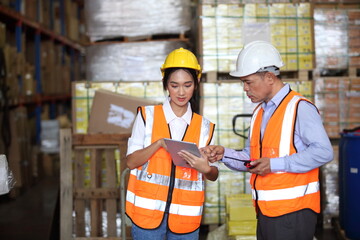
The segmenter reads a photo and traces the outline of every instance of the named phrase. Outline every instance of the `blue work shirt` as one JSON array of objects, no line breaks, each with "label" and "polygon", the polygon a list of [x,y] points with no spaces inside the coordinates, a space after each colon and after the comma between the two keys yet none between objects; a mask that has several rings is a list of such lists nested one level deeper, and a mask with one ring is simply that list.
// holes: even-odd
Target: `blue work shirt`
[{"label": "blue work shirt", "polygon": [[[294,144],[298,152],[289,156],[270,159],[271,172],[282,172],[303,173],[319,167],[329,162],[333,159],[333,149],[328,136],[325,130],[319,113],[314,105],[306,101],[301,101],[298,106],[295,128]],[[233,149],[225,148],[224,156],[222,160],[221,160],[225,165],[234,170],[247,171],[247,169],[242,162],[230,159],[231,158],[246,159],[250,159],[249,139],[246,140],[245,148],[241,151],[237,151]],[[285,96],[286,96],[290,89],[289,84],[285,84],[283,88],[267,103],[263,102],[261,106],[264,110],[261,128],[261,135],[262,137],[268,121]]]}]

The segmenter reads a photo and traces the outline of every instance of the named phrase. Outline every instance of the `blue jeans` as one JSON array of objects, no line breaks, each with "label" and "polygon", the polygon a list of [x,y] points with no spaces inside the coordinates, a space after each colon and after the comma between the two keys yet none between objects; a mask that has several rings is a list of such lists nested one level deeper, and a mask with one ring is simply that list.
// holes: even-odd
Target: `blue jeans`
[{"label": "blue jeans", "polygon": [[165,215],[161,224],[158,228],[154,229],[144,229],[137,227],[134,223],[132,226],[132,238],[135,240],[167,240],[198,240],[199,238],[199,229],[193,232],[185,234],[177,234],[173,233],[167,228],[167,224],[168,214],[165,214]]}]

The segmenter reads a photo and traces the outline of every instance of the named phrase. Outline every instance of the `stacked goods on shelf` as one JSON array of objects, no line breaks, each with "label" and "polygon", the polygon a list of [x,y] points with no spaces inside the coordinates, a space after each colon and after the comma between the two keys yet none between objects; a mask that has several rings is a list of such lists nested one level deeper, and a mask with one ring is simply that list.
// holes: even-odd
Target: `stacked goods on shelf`
[{"label": "stacked goods on shelf", "polygon": [[347,11],[343,9],[322,9],[316,8],[314,11],[314,21],[316,53],[316,67],[320,69],[322,68],[341,69],[348,67],[348,63],[347,26]]},{"label": "stacked goods on shelf", "polygon": [[159,0],[143,1],[135,0],[131,1],[121,0],[94,0],[92,1],[85,1],[85,15],[87,27],[87,33],[91,41],[111,39],[122,37],[142,37],[151,35],[168,34],[175,34],[184,33],[190,29],[191,21],[190,0]]},{"label": "stacked goods on shelf", "polygon": [[[340,139],[340,133],[345,129],[351,129],[360,126],[360,78],[356,77],[322,77],[315,80],[315,101],[322,117],[325,129],[331,139]],[[337,217],[339,213],[338,170],[338,147],[337,143],[333,145],[334,151],[334,160],[321,168],[322,172],[322,191],[324,195],[322,198],[322,203],[323,209],[322,213],[323,219],[323,226],[329,229],[332,225],[331,221],[333,217]]]},{"label": "stacked goods on shelf", "polygon": [[70,56],[66,54],[63,54],[63,46],[55,44],[53,41],[43,41],[41,50],[42,54],[41,55],[42,59],[41,60],[41,82],[42,90],[43,94],[47,95],[58,94],[65,94],[70,95],[71,89],[71,69],[74,69],[74,74],[76,71],[76,79],[79,79],[79,68],[77,60],[72,65],[70,60]]},{"label": "stacked goods on shelf", "polygon": [[200,41],[200,48],[202,60],[202,64],[205,72],[213,71],[222,72],[228,72],[234,70],[237,55],[243,45],[255,39],[268,41],[278,48],[285,64],[283,70],[312,70],[314,66],[313,21],[313,6],[309,3],[303,3],[295,4],[291,3],[255,4],[245,3],[247,4],[206,4],[204,3],[200,5],[200,26],[201,30]]},{"label": "stacked goods on shelf", "polygon": [[[46,170],[45,163],[50,161],[46,151],[40,147],[42,141],[48,130],[41,124],[50,119],[54,121],[60,115],[68,113],[68,100],[70,100],[70,81],[80,78],[80,65],[76,58],[82,50],[81,46],[73,41],[81,36],[71,33],[74,37],[70,38],[69,22],[65,20],[71,16],[78,19],[77,8],[79,4],[74,1],[54,1],[52,6],[49,1],[30,1],[4,1],[0,6],[0,17],[2,22],[0,26],[0,47],[4,56],[4,65],[0,68],[5,68],[2,85],[6,91],[2,92],[1,96],[3,104],[2,131],[6,131],[6,137],[2,137],[0,141],[1,150],[9,151],[8,158],[17,182],[11,193],[14,197],[33,183],[34,178],[41,178]],[[10,138],[11,142],[7,143]]]},{"label": "stacked goods on shelf", "polygon": [[351,129],[360,125],[360,78],[356,76],[357,68],[360,67],[359,61],[360,51],[360,27],[359,23],[360,15],[360,11],[354,9],[350,6],[342,5],[338,7],[324,5],[324,7],[315,8],[314,17],[317,72],[329,77],[315,76],[314,81],[315,103],[319,110],[323,120],[324,126],[330,138],[334,140],[334,160],[321,168],[322,195],[322,223],[325,228],[332,228],[332,217],[339,217],[338,166],[338,148],[336,140],[340,138],[340,133],[345,129]]},{"label": "stacked goods on shelf", "polygon": [[14,109],[9,112],[9,126],[4,126],[9,128],[11,133],[11,140],[9,148],[1,152],[8,153],[9,167],[13,173],[14,177],[16,181],[14,187],[10,192],[10,197],[15,197],[23,190],[32,185],[33,181],[33,167],[34,162],[32,158],[33,157],[32,152],[33,148],[31,145],[31,133],[34,129],[31,123],[28,119],[28,111],[26,107],[22,106]]},{"label": "stacked goods on shelf", "polygon": [[[216,145],[221,145],[236,149],[241,149],[245,144],[245,139],[235,135],[232,130],[232,119],[234,115],[241,113],[246,114],[251,113],[256,104],[252,104],[250,100],[246,96],[243,90],[240,82],[219,82],[215,83],[201,83],[201,114],[216,123],[214,138]],[[248,174],[233,171],[221,164],[219,178],[216,182],[206,181],[206,194],[203,219],[203,224],[217,224],[224,223],[226,219],[225,202],[225,196],[232,194],[238,194],[245,193],[249,187]],[[246,129],[249,127],[249,118],[244,118],[237,124],[241,127],[240,131],[247,135]]]},{"label": "stacked goods on shelf", "polygon": [[319,4],[325,3],[326,4],[333,4],[335,3],[340,5],[343,4],[349,4],[354,3],[352,4],[357,4],[360,2],[357,0],[340,0],[336,1],[332,0],[315,0],[312,2]]},{"label": "stacked goods on shelf", "polygon": [[316,67],[319,69],[347,69],[352,67],[359,68],[360,66],[360,23],[359,25],[360,14],[360,10],[351,10],[343,8],[316,8],[314,12],[314,20],[316,51]]},{"label": "stacked goods on shelf", "polygon": [[[80,62],[75,58],[79,56],[78,51],[82,51],[81,47],[71,40],[67,39],[53,31],[43,26],[42,22],[36,22],[41,20],[43,15],[49,15],[54,11],[43,13],[37,4],[31,5],[30,2],[23,2],[26,15],[6,7],[0,5],[0,13],[2,18],[6,20],[6,25],[1,23],[1,27],[3,42],[3,51],[5,56],[6,68],[7,72],[6,82],[9,88],[8,95],[13,104],[18,104],[18,101],[32,102],[33,99],[23,97],[38,95],[46,96],[55,95],[69,95],[71,87],[70,82],[81,78]],[[78,8],[69,2],[66,6],[72,6],[72,12]],[[23,99],[18,100],[20,95]],[[39,8],[38,12],[34,11]],[[64,21],[62,24],[66,26]]]},{"label": "stacked goods on shelf", "polygon": [[321,185],[321,202],[322,210],[321,208],[322,222],[322,226],[325,228],[333,228],[333,218],[339,216],[339,191],[338,187],[340,179],[338,178],[339,172],[338,174],[339,166],[339,146],[337,145],[333,145],[334,157],[332,161],[321,167],[321,173],[320,177]]},{"label": "stacked goods on shelf", "polygon": [[150,80],[155,81],[161,81],[162,78],[160,69],[168,53],[177,48],[181,47],[186,48],[186,43],[182,41],[168,41],[165,40],[161,41],[126,42],[121,43],[117,42],[91,45],[86,48],[86,59],[87,63],[86,68],[86,79],[89,81],[146,81]]},{"label": "stacked goods on shelf", "polygon": [[[149,2],[131,1],[131,2],[109,0],[107,1],[84,1],[86,20],[87,34],[91,42],[86,48],[86,80],[92,83],[99,82],[102,89],[102,83],[111,82],[115,83],[122,82],[114,89],[120,89],[124,86],[123,82],[134,82],[135,89],[139,85],[146,89],[154,85],[151,81],[156,81],[159,88],[153,92],[157,94],[158,102],[162,102],[164,98],[161,82],[162,77],[160,69],[167,55],[173,50],[180,47],[188,48],[187,40],[181,36],[190,29],[191,11],[190,0],[182,1],[178,0]],[[87,99],[81,102],[79,98],[83,98],[82,91],[76,86],[74,100],[77,111],[73,112],[76,127],[74,131],[86,133],[88,125],[87,121],[92,102],[88,100],[94,95],[85,95]],[[134,94],[147,99],[145,95],[133,92],[124,94]],[[83,94],[89,94],[88,86],[86,86]],[[139,82],[149,81],[149,84]],[[155,38],[151,40],[148,36]],[[169,35],[173,34],[171,39]]]},{"label": "stacked goods on shelf", "polygon": [[[101,1],[84,1],[86,19],[87,35],[93,43],[86,48],[86,60],[87,64],[86,73],[86,80],[92,81],[160,81],[162,77],[159,69],[168,53],[177,48],[181,47],[188,48],[186,41],[182,36],[186,31],[190,30],[190,2],[177,0],[167,1],[152,1],[144,3],[139,1],[130,1],[116,0]],[[153,37],[158,36],[157,41],[149,41],[149,36]],[[170,39],[167,34],[175,34],[175,38]],[[100,40],[103,42],[95,43]]]},{"label": "stacked goods on shelf", "polygon": [[[230,82],[208,83],[201,83],[201,95],[202,115],[203,115],[212,121],[216,122],[216,126],[215,145],[222,145],[231,148],[238,149],[244,147],[245,144],[244,139],[235,135],[232,130],[232,118],[237,114],[251,114],[256,105],[252,103],[243,90],[241,82],[228,81]],[[249,125],[249,118],[244,118],[242,122],[245,130]],[[243,135],[247,135],[246,131]]]},{"label": "stacked goods on shelf", "polygon": [[360,78],[352,77],[326,77],[316,79],[315,86],[315,101],[323,120],[325,128],[330,138],[340,138],[340,133],[345,129],[350,129],[360,125]]},{"label": "stacked goods on shelf", "polygon": [[83,30],[84,28],[84,24],[82,15],[83,13],[83,9],[77,1],[66,1],[62,0],[58,1],[38,0],[28,0],[26,1],[19,1],[21,6],[20,7],[16,1],[2,1],[2,5],[12,9],[18,9],[19,12],[28,19],[35,22],[43,27],[63,36],[76,41],[86,41],[86,37]]},{"label": "stacked goods on shelf", "polygon": [[349,57],[349,67],[353,67],[360,68],[360,10],[349,10],[348,13],[348,23],[349,23],[348,27],[348,31]]},{"label": "stacked goods on shelf", "polygon": [[[243,87],[240,81],[224,81],[218,80],[213,83],[201,83],[201,114],[216,123],[215,133],[214,135],[215,145],[221,145],[226,147],[241,150],[245,145],[245,139],[238,136],[233,133],[232,122],[233,117],[238,114],[251,114],[257,104],[250,101],[243,90]],[[234,194],[249,193],[249,178],[250,174],[233,171],[220,163],[220,171],[219,178],[216,182],[206,181],[206,195],[204,209],[203,224],[216,224],[225,223],[225,197],[230,194]],[[312,81],[296,81],[285,81],[290,84],[292,89],[300,93],[311,100],[313,100],[313,92]],[[242,118],[236,122],[237,132],[247,136],[250,123],[250,118]]]}]

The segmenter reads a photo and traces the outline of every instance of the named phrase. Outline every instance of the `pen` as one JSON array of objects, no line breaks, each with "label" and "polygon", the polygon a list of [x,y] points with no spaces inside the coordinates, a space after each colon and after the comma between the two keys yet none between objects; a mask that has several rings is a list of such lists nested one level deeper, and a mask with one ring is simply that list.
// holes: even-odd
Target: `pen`
[{"label": "pen", "polygon": [[246,166],[246,167],[251,169],[255,167],[250,164],[250,162],[255,159],[247,160],[236,158],[225,156],[224,157],[224,158],[228,158],[234,160],[244,162],[244,166]]},{"label": "pen", "polygon": [[234,160],[245,162],[249,162],[251,160],[247,160],[236,158],[225,156],[223,157],[228,158]]}]

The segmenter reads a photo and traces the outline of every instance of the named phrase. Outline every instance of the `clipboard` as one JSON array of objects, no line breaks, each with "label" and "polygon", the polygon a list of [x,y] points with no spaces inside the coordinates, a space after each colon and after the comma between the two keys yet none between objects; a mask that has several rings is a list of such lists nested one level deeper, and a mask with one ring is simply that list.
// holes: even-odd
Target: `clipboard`
[{"label": "clipboard", "polygon": [[178,155],[178,151],[185,150],[194,155],[201,158],[201,154],[196,144],[195,143],[180,141],[167,138],[164,138],[165,143],[167,146],[167,150],[170,154],[172,158],[173,163],[177,166],[186,167],[191,168],[191,166],[183,159]]}]

